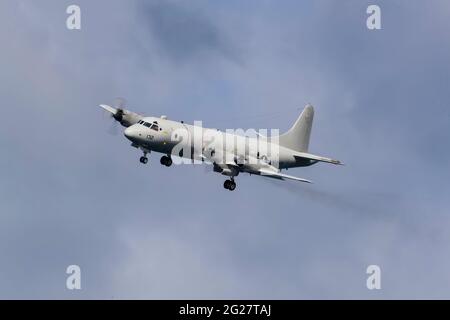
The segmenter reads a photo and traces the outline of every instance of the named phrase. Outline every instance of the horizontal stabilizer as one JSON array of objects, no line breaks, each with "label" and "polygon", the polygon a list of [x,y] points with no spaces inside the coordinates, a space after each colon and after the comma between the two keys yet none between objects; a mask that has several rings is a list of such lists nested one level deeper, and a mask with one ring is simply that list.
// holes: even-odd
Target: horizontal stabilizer
[{"label": "horizontal stabilizer", "polygon": [[343,165],[343,163],[341,161],[332,159],[330,158],[319,156],[307,153],[300,152],[296,152],[294,155],[294,158],[305,159],[314,160],[320,162],[324,162],[333,164],[338,165]]},{"label": "horizontal stabilizer", "polygon": [[312,183],[312,181],[305,179],[292,176],[284,174],[270,170],[264,169],[260,169],[259,171],[261,176],[264,176],[281,180],[285,180],[286,179],[298,181],[308,183]]}]

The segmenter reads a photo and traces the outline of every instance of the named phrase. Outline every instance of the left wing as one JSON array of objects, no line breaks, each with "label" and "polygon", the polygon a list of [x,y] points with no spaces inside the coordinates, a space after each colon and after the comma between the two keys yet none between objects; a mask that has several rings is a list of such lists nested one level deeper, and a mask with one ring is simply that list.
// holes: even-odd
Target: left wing
[{"label": "left wing", "polygon": [[247,172],[256,174],[262,176],[282,180],[286,180],[286,179],[298,181],[308,183],[312,183],[312,181],[306,179],[288,175],[282,173],[276,168],[272,166],[266,164],[262,167],[252,169],[251,171],[243,170],[235,162],[230,160],[230,157],[226,158],[225,163],[220,163],[217,153],[213,156],[209,156],[204,154],[199,155],[203,160],[207,160],[218,166],[223,169],[222,174],[226,174],[223,172],[231,172],[234,170]]}]

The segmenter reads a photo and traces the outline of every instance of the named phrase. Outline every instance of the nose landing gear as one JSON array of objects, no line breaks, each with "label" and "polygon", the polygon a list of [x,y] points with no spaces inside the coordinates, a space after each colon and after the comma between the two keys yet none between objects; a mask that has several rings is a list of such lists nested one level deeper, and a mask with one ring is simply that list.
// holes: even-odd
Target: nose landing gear
[{"label": "nose landing gear", "polygon": [[140,161],[141,163],[146,164],[148,162],[148,158],[146,156],[142,156],[140,159]]},{"label": "nose landing gear", "polygon": [[142,164],[146,164],[148,162],[147,153],[148,152],[144,152],[144,154],[141,158],[140,156],[140,161]]},{"label": "nose landing gear", "polygon": [[233,178],[229,179],[231,180],[226,180],[224,183],[224,188],[229,190],[231,191],[235,190],[236,186],[236,183],[235,183]]},{"label": "nose landing gear", "polygon": [[162,158],[161,156],[160,162],[161,164],[166,166],[169,167],[172,165],[172,161],[171,157],[167,156],[163,156]]}]

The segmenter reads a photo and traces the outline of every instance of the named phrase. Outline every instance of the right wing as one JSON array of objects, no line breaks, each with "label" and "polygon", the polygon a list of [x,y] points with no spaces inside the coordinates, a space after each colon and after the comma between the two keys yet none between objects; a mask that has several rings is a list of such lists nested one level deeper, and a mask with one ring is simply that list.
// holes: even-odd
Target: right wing
[{"label": "right wing", "polygon": [[117,113],[118,109],[115,108],[108,105],[102,104],[98,106],[100,106],[100,107],[114,115]]},{"label": "right wing", "polygon": [[126,109],[121,108],[117,108],[109,106],[110,105],[101,104],[100,107],[110,113],[115,120],[119,122],[122,126],[127,127],[128,127],[136,123],[144,117],[141,115]]}]

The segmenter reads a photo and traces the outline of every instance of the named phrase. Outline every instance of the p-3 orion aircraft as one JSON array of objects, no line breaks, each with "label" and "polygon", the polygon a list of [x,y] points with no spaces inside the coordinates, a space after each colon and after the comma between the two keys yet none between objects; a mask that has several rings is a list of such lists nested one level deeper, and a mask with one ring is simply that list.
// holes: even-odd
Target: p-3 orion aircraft
[{"label": "p-3 orion aircraft", "polygon": [[282,169],[310,166],[318,162],[324,162],[338,165],[342,164],[340,161],[308,153],[309,143],[314,113],[314,108],[308,103],[294,124],[286,133],[269,137],[262,135],[257,132],[251,136],[234,133],[228,130],[225,132],[196,125],[190,125],[180,121],[169,120],[166,116],[156,117],[147,117],[125,109],[121,106],[114,107],[103,104],[99,106],[109,112],[114,119],[126,128],[124,132],[125,137],[130,140],[133,147],[140,149],[144,153],[139,162],[146,164],[148,160],[147,156],[151,151],[163,154],[159,163],[168,167],[172,165],[176,157],[178,162],[201,163],[205,162],[213,165],[214,171],[229,177],[224,183],[224,188],[233,191],[236,187],[235,177],[242,172],[282,180],[288,179],[302,182],[311,183],[311,181],[282,173]]}]

